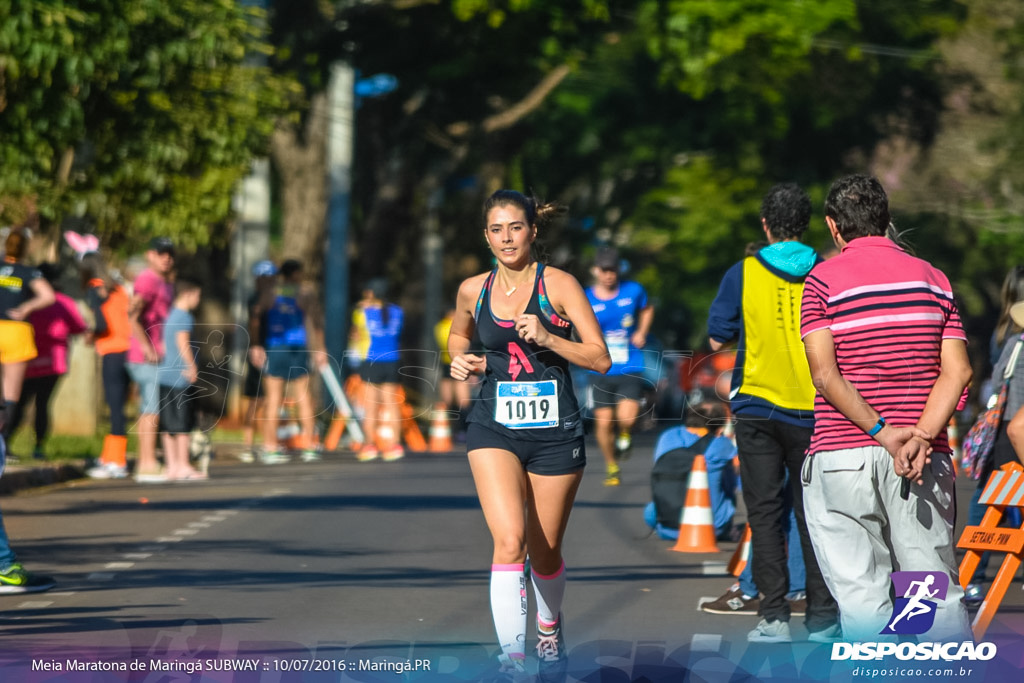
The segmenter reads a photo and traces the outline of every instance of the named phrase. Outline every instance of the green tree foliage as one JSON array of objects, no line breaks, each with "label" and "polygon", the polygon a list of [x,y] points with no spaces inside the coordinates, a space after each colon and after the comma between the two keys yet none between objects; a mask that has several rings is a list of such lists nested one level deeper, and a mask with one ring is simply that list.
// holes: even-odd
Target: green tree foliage
[{"label": "green tree foliage", "polygon": [[[726,267],[741,256],[746,243],[761,239],[757,211],[762,193],[776,181],[799,181],[819,203],[829,182],[842,172],[874,169],[879,147],[896,138],[923,148],[934,142],[950,83],[936,43],[959,30],[965,8],[954,0],[895,4],[879,0],[766,1],[762,0],[574,0],[450,0],[446,2],[371,2],[345,6],[307,1],[276,4],[274,22],[281,67],[305,74],[308,95],[322,88],[327,59],[348,58],[363,74],[392,73],[402,85],[393,96],[363,102],[358,113],[354,210],[360,268],[416,283],[425,201],[438,186],[446,191],[441,217],[448,256],[447,285],[462,277],[460,256],[487,257],[478,235],[480,199],[498,186],[513,186],[570,204],[572,221],[546,237],[552,260],[585,279],[591,249],[608,240],[621,246],[659,302],[659,332],[681,344],[700,340],[706,308]],[[820,247],[828,242],[818,214],[808,239]],[[555,75],[554,85],[528,107],[520,105]]]},{"label": "green tree foliage", "polygon": [[0,152],[5,160],[0,170],[0,197],[30,197],[44,219],[55,223],[70,215],[86,216],[114,245],[152,234],[171,235],[187,246],[221,241],[234,187],[247,170],[252,156],[262,152],[276,119],[286,112],[295,91],[285,80],[252,63],[252,57],[266,52],[259,13],[232,0],[184,0],[170,4],[156,0],[0,2]]},{"label": "green tree foliage", "polygon": [[[663,309],[688,311],[679,317],[692,323],[674,331],[695,345],[704,337],[703,316],[725,268],[742,256],[746,244],[763,238],[757,216],[761,195],[775,182],[796,181],[819,199],[833,178],[845,172],[869,170],[875,147],[896,133],[923,145],[935,137],[942,104],[942,75],[936,65],[933,44],[950,31],[962,9],[954,3],[918,3],[894,8],[872,0],[768,3],[749,0],[709,2],[685,1],[646,4],[639,15],[650,55],[659,67],[659,81],[684,96],[675,121],[661,125],[684,134],[663,140],[654,164],[655,187],[643,189],[635,211],[623,214],[615,236],[635,249],[642,279],[664,300]],[[829,245],[818,207],[807,240],[820,248]],[[664,92],[649,92],[662,101]]]}]

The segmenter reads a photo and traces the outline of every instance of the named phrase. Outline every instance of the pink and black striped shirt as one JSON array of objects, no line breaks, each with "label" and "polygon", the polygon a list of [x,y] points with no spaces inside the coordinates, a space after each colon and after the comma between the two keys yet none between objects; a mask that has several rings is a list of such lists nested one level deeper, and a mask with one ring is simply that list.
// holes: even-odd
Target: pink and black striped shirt
[{"label": "pink and black striped shirt", "polygon": [[[801,338],[825,328],[832,332],[840,372],[889,423],[895,426],[915,425],[939,374],[941,344],[944,339],[966,339],[947,276],[928,263],[908,254],[886,237],[864,237],[853,240],[844,247],[841,254],[816,266],[806,278],[801,311]],[[875,441],[818,394],[815,399],[815,428],[808,453],[878,445]],[[950,452],[945,431],[934,440],[935,451]]]}]

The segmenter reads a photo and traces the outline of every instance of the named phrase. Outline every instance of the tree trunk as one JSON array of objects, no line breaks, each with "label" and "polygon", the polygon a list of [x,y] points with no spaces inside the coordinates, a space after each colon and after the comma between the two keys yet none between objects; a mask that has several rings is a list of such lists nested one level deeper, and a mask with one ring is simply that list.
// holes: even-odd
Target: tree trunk
[{"label": "tree trunk", "polygon": [[327,199],[326,168],[327,103],[325,93],[319,93],[312,98],[309,115],[303,136],[292,126],[281,126],[274,133],[271,140],[271,154],[280,179],[283,222],[282,229],[283,257],[299,259],[304,265],[307,275],[315,282],[319,282],[323,269]]}]

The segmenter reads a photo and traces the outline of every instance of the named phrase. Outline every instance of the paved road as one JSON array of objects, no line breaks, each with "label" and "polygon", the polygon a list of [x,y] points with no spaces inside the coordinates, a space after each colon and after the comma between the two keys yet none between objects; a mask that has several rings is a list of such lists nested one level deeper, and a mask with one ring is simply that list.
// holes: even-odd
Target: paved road
[{"label": "paved road", "polygon": [[[113,671],[100,680],[320,681],[480,680],[495,652],[487,601],[490,543],[463,454],[412,455],[396,463],[356,463],[350,454],[331,454],[318,463],[273,466],[245,465],[225,456],[214,462],[211,481],[145,486],[126,481],[84,481],[2,499],[6,526],[25,565],[58,578],[59,588],[45,594],[0,596],[0,680],[92,680],[92,673],[67,672],[68,661],[108,667],[138,667],[138,671]],[[718,597],[732,582],[720,572],[735,546],[723,543],[719,554],[670,553],[668,543],[649,535],[641,514],[649,495],[648,474],[653,437],[647,434],[624,467],[624,486],[605,489],[595,449],[570,524],[565,552],[570,580],[565,609],[573,681],[647,681],[694,680],[789,680],[850,678],[849,666],[828,661],[829,648],[799,641],[790,646],[748,646],[744,637],[757,618],[707,615],[696,610],[700,597]],[[1015,586],[991,634],[1023,633],[1021,591]],[[397,677],[392,668],[417,665],[422,668]],[[803,641],[807,631],[794,619],[794,639]],[[330,670],[299,674],[282,670],[297,667]],[[40,670],[49,663],[65,670]]]}]

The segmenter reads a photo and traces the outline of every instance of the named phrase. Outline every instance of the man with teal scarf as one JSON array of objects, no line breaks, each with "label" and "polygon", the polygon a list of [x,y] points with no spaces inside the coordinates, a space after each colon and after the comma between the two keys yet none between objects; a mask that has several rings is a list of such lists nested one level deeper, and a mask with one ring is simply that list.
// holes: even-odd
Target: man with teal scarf
[{"label": "man with teal scarf", "polygon": [[836,604],[823,579],[805,524],[801,487],[790,482],[800,482],[800,471],[813,429],[814,388],[800,336],[800,309],[805,276],[821,260],[814,250],[800,241],[809,224],[812,206],[808,197],[797,185],[785,184],[774,186],[765,196],[761,207],[761,227],[769,244],[733,266],[726,272],[709,313],[708,330],[713,351],[735,342],[737,353],[730,393],[740,465],[743,493],[752,535],[754,581],[762,593],[761,608],[763,619],[747,638],[752,642],[790,642],[790,607],[786,599],[789,581],[783,521],[792,500],[805,561],[807,602],[806,623],[812,642],[832,642],[838,635]]}]

